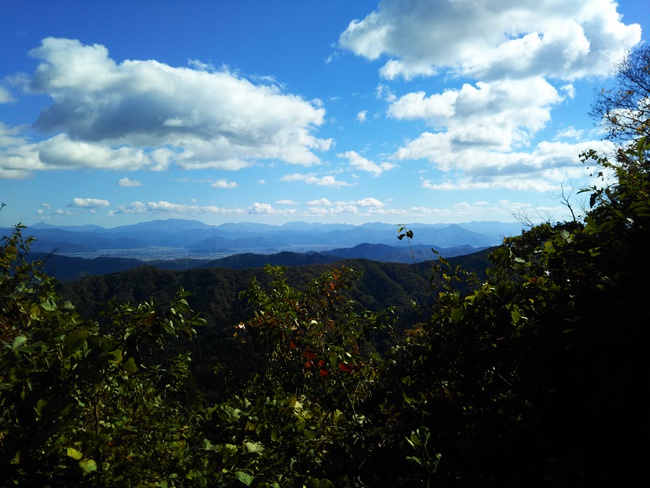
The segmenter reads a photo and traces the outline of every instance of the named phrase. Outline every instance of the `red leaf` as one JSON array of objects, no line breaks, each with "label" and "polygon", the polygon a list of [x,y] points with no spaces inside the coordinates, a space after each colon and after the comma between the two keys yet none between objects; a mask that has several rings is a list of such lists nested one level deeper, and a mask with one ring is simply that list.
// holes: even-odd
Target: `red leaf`
[{"label": "red leaf", "polygon": [[316,358],[316,354],[311,351],[308,350],[303,353],[306,358],[310,359],[314,359]]},{"label": "red leaf", "polygon": [[322,370],[322,368],[319,372],[320,376],[323,377],[328,375],[329,374],[326,370]]}]

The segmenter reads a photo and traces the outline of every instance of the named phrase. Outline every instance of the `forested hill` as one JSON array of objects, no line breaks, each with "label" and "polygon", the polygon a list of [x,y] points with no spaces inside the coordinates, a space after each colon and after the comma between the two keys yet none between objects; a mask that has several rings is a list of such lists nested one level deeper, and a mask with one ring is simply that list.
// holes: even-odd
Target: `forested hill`
[{"label": "forested hill", "polygon": [[[29,262],[42,261],[44,265],[43,270],[48,274],[62,281],[72,281],[86,276],[108,274],[127,270],[143,266],[151,266],[161,269],[182,271],[197,268],[230,268],[234,269],[261,268],[266,265],[297,266],[332,263],[344,259],[355,259],[360,258],[374,261],[408,263],[429,261],[435,258],[431,246],[420,245],[404,248],[382,244],[361,244],[351,248],[341,248],[320,252],[290,252],[286,251],[270,254],[242,253],[216,259],[211,259],[191,257],[172,259],[143,260],[134,258],[100,256],[91,259],[73,256],[67,256],[54,253],[31,252],[28,257]],[[435,248],[445,258],[475,253],[482,249],[466,245],[447,248]]]},{"label": "forested hill", "polygon": [[[227,328],[244,319],[245,303],[239,299],[240,292],[246,290],[253,278],[265,283],[267,275],[262,267],[270,261],[259,259],[258,267],[244,266],[239,270],[232,262],[230,268],[200,268],[178,271],[161,269],[153,266],[143,266],[105,275],[89,276],[79,280],[59,284],[62,295],[76,305],[80,312],[87,317],[96,317],[101,310],[101,304],[113,299],[119,303],[139,303],[151,299],[160,304],[167,304],[181,287],[190,293],[188,300],[192,308],[205,316],[210,327]],[[286,276],[290,283],[301,288],[327,270],[346,267],[359,272],[360,276],[352,291],[353,298],[370,310],[380,311],[388,304],[396,307],[404,323],[412,323],[420,308],[430,304],[431,295],[428,287],[433,265],[432,261],[409,265],[401,263],[381,262],[363,259],[345,259],[332,258],[336,262],[287,267]],[[488,263],[488,249],[472,254],[448,259],[452,265],[461,265],[463,269],[472,270],[483,276]],[[286,264],[281,261],[270,264]]]}]

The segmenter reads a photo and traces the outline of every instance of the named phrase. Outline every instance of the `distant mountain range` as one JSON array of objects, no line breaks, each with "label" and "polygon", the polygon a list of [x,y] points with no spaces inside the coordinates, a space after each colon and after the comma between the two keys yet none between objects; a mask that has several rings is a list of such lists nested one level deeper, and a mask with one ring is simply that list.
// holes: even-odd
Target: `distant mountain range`
[{"label": "distant mountain range", "polygon": [[[147,265],[166,270],[181,271],[198,268],[218,268],[241,269],[261,268],[266,265],[303,266],[332,263],[344,259],[364,259],[380,262],[411,263],[437,259],[433,249],[446,258],[466,255],[500,244],[505,236],[521,233],[521,224],[490,222],[476,222],[464,224],[430,225],[418,224],[408,227],[415,233],[412,241],[397,238],[398,227],[390,224],[375,223],[358,226],[342,224],[317,224],[296,222],[280,226],[257,224],[229,224],[210,226],[198,221],[173,219],[154,221],[108,229],[96,226],[60,227],[40,223],[27,229],[24,234],[36,237],[32,246],[31,260],[45,260],[45,271],[63,281],[75,280],[90,275],[101,275],[124,271]],[[12,229],[0,229],[6,235]]]},{"label": "distant mountain range", "polygon": [[[101,256],[123,256],[148,259],[156,259],[155,253],[175,250],[174,257],[210,257],[219,254],[223,256],[246,253],[269,254],[284,251],[301,252],[338,250],[337,256],[343,256],[341,249],[355,247],[364,244],[389,246],[410,251],[408,239],[397,240],[397,225],[381,223],[369,223],[360,225],[293,222],[282,225],[273,225],[249,223],[232,223],[213,226],[195,220],[169,219],[158,220],[111,228],[105,228],[95,225],[73,226],[58,226],[42,223],[29,227],[24,234],[37,238],[32,247],[33,251],[86,257]],[[414,238],[410,244],[430,248],[455,248],[464,247],[470,252],[475,250],[500,244],[503,237],[521,233],[522,227],[521,223],[483,222],[470,222],[461,224],[414,224],[408,228],[414,232]],[[386,255],[390,255],[395,250],[384,249]],[[0,229],[6,235],[12,229]],[[358,251],[368,252],[370,247]]]}]

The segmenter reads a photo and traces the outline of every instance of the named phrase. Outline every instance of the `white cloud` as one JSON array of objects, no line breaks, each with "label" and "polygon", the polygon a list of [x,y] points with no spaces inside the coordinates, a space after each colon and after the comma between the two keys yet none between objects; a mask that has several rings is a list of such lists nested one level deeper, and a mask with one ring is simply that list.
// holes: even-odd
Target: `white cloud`
[{"label": "white cloud", "polygon": [[555,142],[534,144],[529,152],[524,152],[551,120],[551,111],[561,102],[577,96],[573,81],[586,77],[608,75],[612,65],[641,40],[641,29],[638,24],[624,25],[613,0],[577,0],[569,2],[550,0],[495,0],[478,4],[473,0],[383,0],[377,9],[363,19],[353,21],[340,36],[338,45],[370,60],[382,59],[381,75],[386,79],[436,76],[444,84],[459,85],[430,95],[420,90],[397,98],[384,83],[377,86],[377,98],[387,100],[389,116],[397,120],[422,120],[431,128],[406,143],[393,154],[395,160],[426,159],[446,174],[441,181],[425,181],[424,187],[436,189],[463,189],[504,188],[546,191],[557,186],[565,174],[576,174],[579,153],[588,146],[597,147],[596,141],[562,145],[557,140],[569,138],[580,141],[581,133],[568,131],[558,134]]},{"label": "white cloud", "polygon": [[132,180],[127,177],[123,177],[125,178],[121,178],[118,182],[117,185],[121,187],[138,187],[142,186],[142,182],[136,180]]},{"label": "white cloud", "polygon": [[295,181],[303,181],[313,175],[308,175],[297,173],[293,173],[291,174],[285,175],[280,178],[280,181],[292,182]]},{"label": "white cloud", "polygon": [[[411,149],[424,152],[427,157],[432,157],[440,168],[458,177],[454,179],[444,179],[440,181],[423,180],[422,187],[435,190],[473,190],[495,188],[514,190],[544,192],[557,191],[567,179],[585,179],[590,171],[579,162],[579,154],[590,148],[599,148],[606,149],[606,145],[599,141],[585,141],[577,143],[551,142],[540,142],[531,153],[518,152],[502,153],[477,150],[464,150],[449,154],[440,147],[436,147],[436,138],[422,137]],[[410,148],[403,148],[408,153]],[[413,153],[409,158],[417,155]],[[459,177],[457,171],[461,172]]]},{"label": "white cloud", "polygon": [[574,139],[578,140],[578,139],[582,138],[583,134],[584,134],[584,130],[578,130],[573,127],[569,127],[559,132],[555,135],[555,140],[562,139]]},{"label": "white cloud", "polygon": [[391,90],[388,86],[380,83],[376,89],[376,98],[379,100],[383,100],[390,103],[394,102],[397,98],[395,94]]},{"label": "white cloud", "polygon": [[336,155],[341,158],[347,158],[351,167],[356,169],[369,172],[377,176],[381,175],[383,171],[392,169],[396,166],[392,163],[384,162],[377,164],[363,157],[354,151],[347,151],[347,152]]},{"label": "white cloud", "polygon": [[364,217],[372,217],[394,215],[403,215],[405,211],[397,209],[386,209],[384,203],[375,198],[368,197],[363,199],[354,201],[337,201],[333,203],[324,197],[320,199],[307,202],[308,209],[306,213],[312,216],[331,216],[350,215]]},{"label": "white cloud", "polygon": [[365,122],[367,120],[367,116],[368,112],[367,110],[361,110],[363,111],[359,111],[357,115],[357,120],[361,123]]},{"label": "white cloud", "polygon": [[[492,188],[543,191],[558,187],[563,176],[540,182],[559,171],[571,174],[579,164],[578,154],[588,148],[600,146],[598,141],[585,141],[573,144],[553,142],[540,142],[524,153],[537,134],[551,120],[551,110],[564,99],[549,82],[540,77],[525,79],[478,82],[474,85],[464,84],[460,89],[451,89],[427,97],[423,92],[410,93],[396,100],[388,109],[389,116],[402,120],[423,120],[433,128],[407,143],[395,152],[394,158],[398,160],[426,159],[442,172],[451,172],[459,179],[425,184],[425,187],[439,190],[452,189],[472,190]],[[565,132],[561,137],[578,136],[575,132]]]},{"label": "white cloud", "polygon": [[271,159],[308,166],[321,162],[315,152],[329,150],[332,140],[315,137],[314,132],[324,121],[325,110],[297,96],[283,93],[277,84],[256,84],[228,71],[209,70],[199,62],[190,63],[194,68],[177,68],[155,61],[126,60],[118,64],[109,57],[107,48],[101,45],[83,45],[78,40],[47,38],[29,54],[41,61],[29,82],[29,90],[51,96],[53,104],[43,110],[35,125],[37,129],[57,134],[42,143],[15,148],[8,154],[6,149],[0,152],[0,171],[6,173],[11,171],[81,167],[116,169],[134,168],[165,169],[174,164],[186,169],[218,168],[234,170],[249,166],[256,160]]},{"label": "white cloud", "polygon": [[547,76],[570,80],[589,75],[604,75],[622,54],[641,40],[641,29],[638,24],[626,25],[622,23],[613,0],[574,0],[570,2],[559,2],[552,0],[496,0],[484,5],[471,0],[383,0],[377,9],[363,19],[352,21],[339,38],[340,46],[373,61],[385,55],[389,58],[380,71],[385,78],[431,76],[445,69],[478,79],[488,79]]},{"label": "white cloud", "polygon": [[0,103],[6,103],[10,102],[14,100],[10,93],[4,87],[0,86]]},{"label": "white cloud", "polygon": [[512,149],[513,145],[525,143],[550,120],[550,109],[562,100],[555,88],[543,78],[536,77],[522,80],[505,80],[488,83],[479,82],[474,86],[465,83],[460,89],[451,89],[428,97],[422,92],[410,93],[400,98],[390,105],[388,111],[389,115],[397,119],[423,119],[442,131],[446,130],[446,137],[452,145],[490,145],[505,151]]},{"label": "white cloud", "polygon": [[298,205],[298,202],[288,199],[283,199],[275,202],[276,204],[281,205]]},{"label": "white cloud", "polygon": [[292,174],[286,175],[279,179],[286,182],[298,181],[302,181],[308,184],[314,184],[320,186],[335,187],[350,186],[350,184],[346,182],[339,181],[333,176],[327,175],[329,176],[318,177],[312,174],[303,174],[296,173]]},{"label": "white cloud", "polygon": [[349,205],[353,205],[359,207],[363,207],[382,208],[385,204],[376,198],[369,197],[361,200],[348,202],[336,202],[336,205],[342,206]]},{"label": "white cloud", "polygon": [[476,218],[488,220],[511,221],[518,220],[518,216],[524,216],[534,222],[565,220],[572,218],[568,209],[563,204],[549,205],[538,205],[524,202],[510,201],[505,198],[495,202],[470,202],[464,201],[443,208],[439,207],[413,207],[408,210],[408,214],[421,218],[427,216],[434,216],[439,220],[446,221],[465,222],[471,218]]},{"label": "white cloud", "polygon": [[321,207],[328,206],[332,206],[333,204],[326,198],[321,198],[317,200],[316,200],[309,201],[305,204],[309,206]]},{"label": "white cloud", "polygon": [[182,215],[221,214],[245,214],[244,210],[237,208],[226,208],[214,206],[204,206],[196,205],[178,204],[166,201],[149,202],[145,203],[139,201],[135,201],[127,205],[118,206],[118,210],[109,212],[109,215],[124,214],[139,214],[152,213],[159,214]]},{"label": "white cloud", "polygon": [[67,206],[88,209],[93,209],[102,208],[110,206],[109,200],[100,199],[88,198],[74,198],[72,203]]},{"label": "white cloud", "polygon": [[239,186],[236,182],[229,182],[228,179],[222,179],[215,181],[211,186],[211,187],[216,188],[226,189],[235,188]]},{"label": "white cloud", "polygon": [[247,212],[249,214],[254,214],[277,215],[288,215],[296,213],[296,209],[280,209],[274,208],[271,204],[265,203],[260,203],[256,202],[248,207]]}]

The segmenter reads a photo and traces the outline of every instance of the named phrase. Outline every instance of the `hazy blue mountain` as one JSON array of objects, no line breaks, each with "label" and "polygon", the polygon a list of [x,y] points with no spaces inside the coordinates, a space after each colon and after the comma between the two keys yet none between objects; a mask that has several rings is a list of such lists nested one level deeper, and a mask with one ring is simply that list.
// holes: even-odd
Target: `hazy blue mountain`
[{"label": "hazy blue mountain", "polygon": [[[375,222],[360,225],[293,222],[282,225],[243,223],[231,223],[214,226],[195,220],[167,219],[109,228],[94,226],[59,226],[41,223],[28,228],[24,234],[36,237],[36,249],[43,252],[71,253],[94,252],[104,255],[121,255],[116,250],[132,250],[128,257],[140,258],[137,253],[139,248],[151,255],[150,248],[178,249],[175,257],[191,257],[195,252],[252,253],[270,254],[282,251],[303,252],[350,248],[363,244],[387,245],[409,250],[408,240],[398,241],[398,225]],[[504,236],[519,234],[523,225],[517,223],[483,222],[471,222],[466,224],[415,224],[406,226],[415,234],[410,244],[439,249],[446,249],[469,246],[475,250],[500,244]],[[8,234],[12,229],[0,229]]]},{"label": "hazy blue mountain", "polygon": [[97,251],[97,249],[81,243],[76,242],[72,243],[67,241],[49,240],[35,240],[32,244],[30,248],[32,252],[68,254],[85,253],[93,253]]},{"label": "hazy blue mountain", "polygon": [[218,252],[225,252],[232,251],[233,247],[232,242],[226,240],[220,237],[209,237],[198,241],[188,246],[188,249],[193,252],[199,253]]},{"label": "hazy blue mountain", "polygon": [[153,232],[160,233],[170,234],[197,229],[205,229],[213,227],[200,221],[195,220],[177,219],[168,219],[164,220],[156,220],[134,224],[115,227],[106,231],[112,234],[125,234]]},{"label": "hazy blue mountain", "polygon": [[92,224],[72,226],[59,226],[46,223],[42,222],[39,222],[29,227],[30,229],[34,228],[41,229],[58,229],[77,232],[105,232],[108,230],[100,226]]},{"label": "hazy blue mountain", "polygon": [[[411,247],[401,247],[391,246],[384,244],[362,244],[349,248],[340,248],[322,252],[322,253],[344,259],[367,259],[375,261],[387,262],[406,263],[421,262],[437,259],[437,255],[432,250],[431,246],[419,245],[415,245]],[[477,252],[483,248],[478,249],[471,246],[470,245],[447,248],[435,248],[439,255],[446,258],[471,254]]]}]

